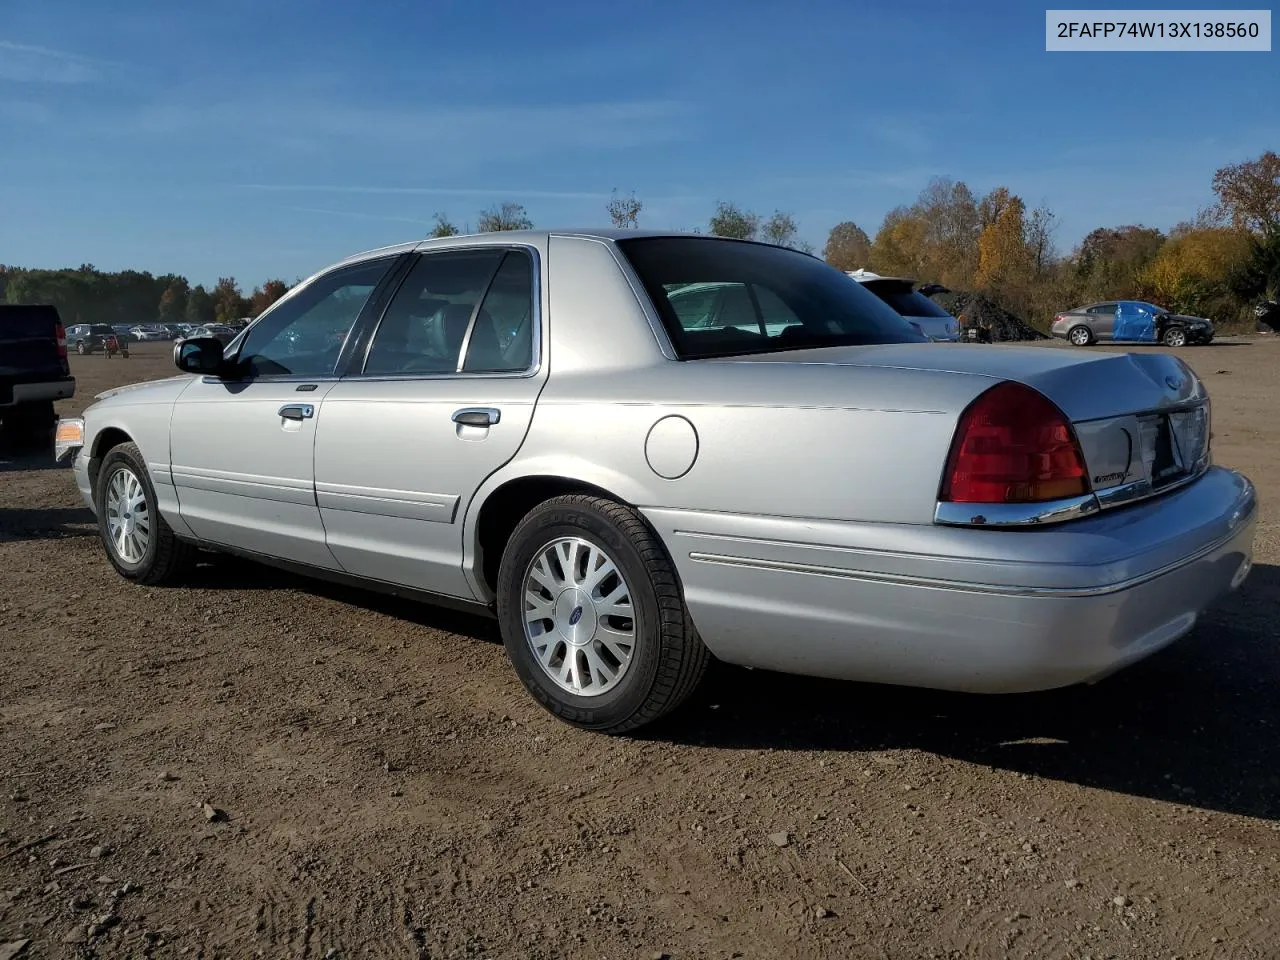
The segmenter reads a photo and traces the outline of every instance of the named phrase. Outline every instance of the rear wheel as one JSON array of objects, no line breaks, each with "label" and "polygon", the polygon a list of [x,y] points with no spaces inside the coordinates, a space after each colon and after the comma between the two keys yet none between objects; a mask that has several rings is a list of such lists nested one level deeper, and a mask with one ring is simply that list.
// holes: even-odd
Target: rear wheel
[{"label": "rear wheel", "polygon": [[77,354],[84,355],[88,353],[88,349],[86,345],[83,341],[77,341],[76,346],[76,350]]},{"label": "rear wheel", "polygon": [[603,498],[570,494],[546,501],[525,516],[511,536],[500,565],[497,592],[499,620],[506,650],[524,686],[547,710],[574,726],[610,733],[624,733],[649,723],[677,708],[697,686],[711,657],[689,618],[673,566],[661,542],[635,510]]},{"label": "rear wheel", "polygon": [[1092,331],[1086,326],[1082,325],[1078,325],[1071,328],[1068,333],[1068,339],[1073,345],[1080,346],[1087,346],[1091,344],[1094,339]]},{"label": "rear wheel", "polygon": [[1162,338],[1162,343],[1167,346],[1172,347],[1182,347],[1186,345],[1188,341],[1186,329],[1176,326],[1170,326],[1164,332]]},{"label": "rear wheel", "polygon": [[146,585],[160,585],[174,582],[182,578],[195,563],[196,548],[179,540],[158,512],[156,495],[139,448],[133,443],[125,443],[112,448],[104,458],[96,482],[95,496],[100,534],[110,562],[123,577]]}]

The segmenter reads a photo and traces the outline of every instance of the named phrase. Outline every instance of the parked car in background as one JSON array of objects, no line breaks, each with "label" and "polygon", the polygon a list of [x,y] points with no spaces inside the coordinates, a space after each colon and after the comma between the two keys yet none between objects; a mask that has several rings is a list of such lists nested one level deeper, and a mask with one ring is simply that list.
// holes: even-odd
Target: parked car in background
[{"label": "parked car in background", "polygon": [[168,335],[168,339],[172,340],[176,340],[185,336],[185,331],[183,325],[175,323],[167,323],[159,325],[165,330]]},{"label": "parked car in background", "polygon": [[[385,247],[341,261],[291,290],[230,345],[200,336],[173,348],[180,376],[107,392],[80,417],[63,421],[57,456],[73,454],[75,483],[97,518],[106,556],[123,577],[146,585],[178,581],[203,547],[496,616],[513,666],[532,697],[568,723],[609,732],[631,731],[674,709],[697,685],[711,656],[752,667],[848,679],[979,692],[1032,691],[1099,679],[1175,641],[1249,574],[1257,510],[1251,481],[1210,461],[1209,398],[1197,375],[1176,356],[930,343],[882,300],[818,258],[778,246],[707,236],[607,230],[498,232]],[[691,300],[709,293],[717,300],[712,322]]]},{"label": "parked car in background", "polygon": [[65,329],[65,334],[69,348],[80,354],[87,354],[102,351],[107,338],[115,335],[115,331],[111,326],[104,324],[77,324]]},{"label": "parked car in background", "polygon": [[54,401],[74,396],[76,381],[70,374],[66,333],[57,311],[52,305],[20,305],[0,304],[0,421],[9,440],[24,444],[47,445],[51,443],[55,420]]},{"label": "parked car in background", "polygon": [[172,339],[169,333],[164,327],[157,325],[136,325],[130,329],[131,336],[138,341],[143,342],[149,342],[162,341]]},{"label": "parked car in background", "polygon": [[208,324],[196,328],[191,332],[188,338],[204,337],[217,339],[225,345],[233,339],[239,332],[228,326],[221,324]]},{"label": "parked car in background", "polygon": [[1097,342],[1160,343],[1172,347],[1211,343],[1215,333],[1213,323],[1210,319],[1173,314],[1163,308],[1147,302],[1121,300],[1092,303],[1054,316],[1050,331],[1053,336],[1064,339],[1077,346],[1087,346]]},{"label": "parked car in background", "polygon": [[847,272],[848,275],[887,304],[898,314],[916,325],[932,341],[960,341],[959,320],[915,288],[915,281],[903,278],[881,276],[862,269]]}]

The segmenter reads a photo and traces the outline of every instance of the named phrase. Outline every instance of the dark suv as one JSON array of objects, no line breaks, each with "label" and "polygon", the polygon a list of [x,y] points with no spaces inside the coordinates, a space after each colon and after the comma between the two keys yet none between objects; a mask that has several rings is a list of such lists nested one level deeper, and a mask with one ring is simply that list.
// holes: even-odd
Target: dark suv
[{"label": "dark suv", "polygon": [[14,441],[43,444],[51,442],[55,423],[54,400],[73,397],[76,382],[69,372],[66,335],[56,308],[51,305],[0,305],[0,416],[6,434]]},{"label": "dark suv", "polygon": [[67,329],[67,341],[69,346],[80,354],[85,354],[103,350],[106,339],[117,336],[116,332],[111,326],[104,324],[77,324]]}]

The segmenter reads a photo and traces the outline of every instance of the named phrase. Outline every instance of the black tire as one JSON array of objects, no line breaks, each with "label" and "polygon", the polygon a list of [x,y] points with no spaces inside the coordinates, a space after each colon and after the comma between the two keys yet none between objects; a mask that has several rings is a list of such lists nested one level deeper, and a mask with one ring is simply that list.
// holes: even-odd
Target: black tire
[{"label": "black tire", "polygon": [[[100,535],[109,560],[122,577],[144,585],[164,585],[181,581],[194,565],[198,551],[195,547],[178,539],[158,511],[156,494],[140,451],[136,444],[130,442],[114,446],[105,456],[98,472],[94,493]],[[146,547],[138,561],[130,562],[119,554],[109,532],[106,504],[106,493],[112,477],[123,469],[131,471],[140,482],[150,523],[150,534]]]},{"label": "black tire", "polygon": [[[625,733],[652,722],[676,709],[694,691],[706,670],[711,655],[699,637],[686,609],[676,572],[661,541],[636,511],[603,497],[568,495],[550,499],[531,510],[514,530],[501,559],[497,588],[497,608],[504,644],[521,682],[540,704],[558,718],[578,727],[613,734]],[[634,621],[635,648],[630,663],[615,687],[595,696],[577,696],[557,686],[541,667],[526,636],[523,618],[525,577],[531,563],[546,546],[561,537],[580,537],[603,549],[621,572],[630,589]]]},{"label": "black tire", "polygon": [[83,341],[77,341],[76,346],[76,350],[77,354],[84,355],[88,353],[89,349]]},{"label": "black tire", "polygon": [[[1092,330],[1086,325],[1080,324],[1073,327],[1067,332],[1067,340],[1076,346],[1086,346],[1091,345],[1096,341]],[[1076,342],[1081,338],[1077,335],[1083,332],[1083,342]]]},{"label": "black tire", "polygon": [[1163,331],[1161,338],[1162,344],[1174,348],[1182,347],[1188,345],[1189,339],[1185,328],[1178,326],[1170,326]]}]

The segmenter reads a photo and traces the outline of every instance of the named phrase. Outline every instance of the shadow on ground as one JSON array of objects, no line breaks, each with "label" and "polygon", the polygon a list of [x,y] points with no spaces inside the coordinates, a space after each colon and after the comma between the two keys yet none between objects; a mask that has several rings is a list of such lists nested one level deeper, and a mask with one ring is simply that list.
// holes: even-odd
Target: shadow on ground
[{"label": "shadow on ground", "polygon": [[237,557],[211,554],[197,568],[190,580],[189,586],[205,589],[226,590],[292,589],[341,602],[390,617],[411,622],[428,629],[442,631],[489,643],[502,643],[496,620],[485,616],[446,608],[412,599],[327,582]]},{"label": "shadow on ground", "polygon": [[1257,564],[1240,592],[1208,615],[1193,634],[1174,646],[1095,685],[1027,695],[979,696],[807,679],[717,665],[689,706],[646,734],[649,738],[735,749],[819,750],[916,749],[1012,771],[1215,810],[1280,820],[1280,661],[1274,639],[1280,631],[1280,566]]},{"label": "shadow on ground", "polygon": [[0,542],[5,542],[97,536],[96,519],[86,507],[74,508],[59,507],[51,508],[11,508],[3,506],[3,497],[0,495]]}]

